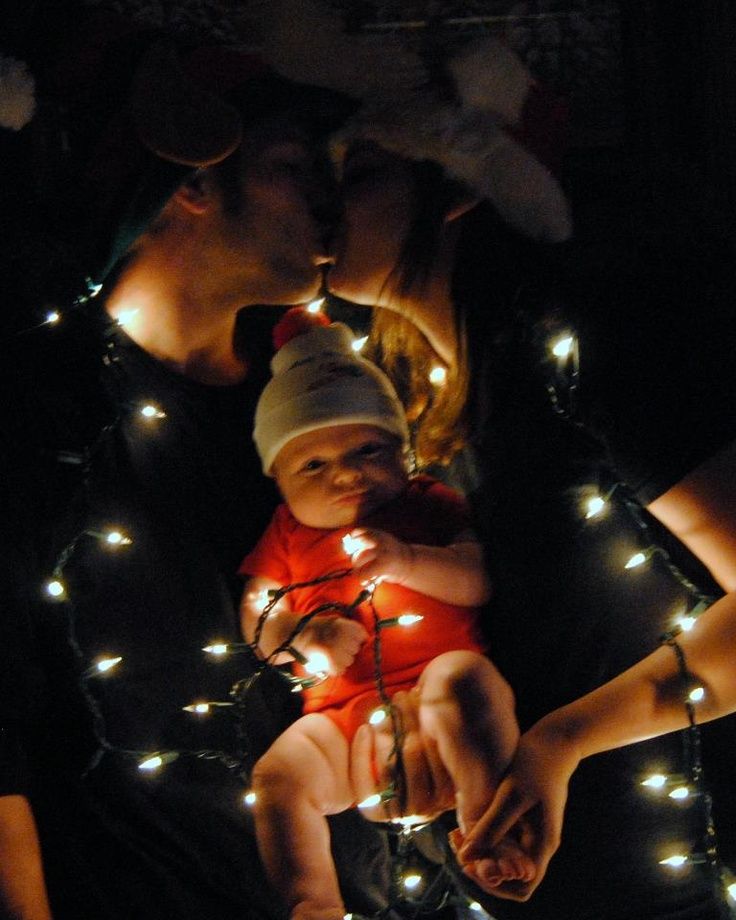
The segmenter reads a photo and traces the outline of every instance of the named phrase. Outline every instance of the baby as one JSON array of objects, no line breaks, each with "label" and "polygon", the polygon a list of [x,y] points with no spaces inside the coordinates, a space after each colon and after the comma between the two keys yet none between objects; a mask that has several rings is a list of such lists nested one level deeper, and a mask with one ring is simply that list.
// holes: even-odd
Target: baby
[{"label": "baby", "polygon": [[[272,664],[293,661],[292,669],[303,690],[305,714],[289,727],[257,763],[253,773],[254,813],[259,849],[269,877],[284,897],[292,917],[301,920],[342,920],[346,912],[331,855],[327,816],[350,808],[358,798],[351,778],[350,745],[358,729],[370,719],[394,718],[389,700],[399,691],[414,694],[420,732],[435,750],[454,787],[457,818],[461,833],[468,831],[484,811],[515,750],[519,735],[511,689],[482,651],[475,610],[490,596],[480,546],[469,527],[469,513],[461,496],[427,476],[409,477],[407,463],[408,429],[401,404],[387,378],[376,366],[354,354],[350,329],[339,323],[311,327],[287,342],[272,359],[273,375],[257,406],[254,437],[266,474],[274,477],[284,500],[257,546],[244,560],[239,571],[249,577],[240,609],[244,634]],[[530,879],[531,864],[510,841],[505,878]],[[383,819],[397,818],[396,803],[384,796],[378,811]],[[266,609],[268,591],[297,584]]]}]

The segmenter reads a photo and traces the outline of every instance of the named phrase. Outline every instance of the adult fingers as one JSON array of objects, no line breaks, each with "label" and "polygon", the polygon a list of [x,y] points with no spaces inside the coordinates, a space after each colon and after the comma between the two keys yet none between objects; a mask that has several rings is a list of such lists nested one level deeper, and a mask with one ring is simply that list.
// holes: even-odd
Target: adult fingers
[{"label": "adult fingers", "polygon": [[515,787],[508,780],[504,780],[500,785],[490,806],[469,831],[458,853],[459,859],[465,862],[487,855],[531,807],[533,803],[526,797],[521,795]]}]

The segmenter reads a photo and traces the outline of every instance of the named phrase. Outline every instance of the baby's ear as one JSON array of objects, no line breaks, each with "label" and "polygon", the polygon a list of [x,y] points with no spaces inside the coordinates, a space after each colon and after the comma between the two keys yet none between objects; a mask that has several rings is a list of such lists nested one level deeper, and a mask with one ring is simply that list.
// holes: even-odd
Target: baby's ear
[{"label": "baby's ear", "polygon": [[444,223],[450,223],[472,210],[481,202],[482,198],[474,196],[466,196],[461,199],[456,201],[450,206],[445,214]]}]

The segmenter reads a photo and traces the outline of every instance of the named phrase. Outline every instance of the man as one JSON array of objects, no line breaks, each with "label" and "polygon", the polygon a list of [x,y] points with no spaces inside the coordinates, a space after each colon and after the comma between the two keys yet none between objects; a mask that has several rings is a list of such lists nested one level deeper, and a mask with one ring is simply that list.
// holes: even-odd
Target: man
[{"label": "man", "polygon": [[[239,311],[246,305],[303,303],[319,291],[330,202],[314,140],[344,115],[344,101],[267,74],[243,82],[230,99],[241,116],[243,140],[232,155],[171,153],[154,120],[137,113],[145,167],[127,178],[124,216],[112,209],[112,233],[94,234],[105,287],[53,325],[17,339],[3,363],[8,411],[3,419],[4,546],[0,727],[0,914],[22,920],[235,920],[283,917],[283,908],[259,868],[245,793],[248,767],[292,715],[287,684],[271,674],[237,699],[230,691],[254,671],[248,653],[220,656],[202,650],[240,641],[233,601],[236,566],[266,525],[275,497],[262,477],[250,437],[253,410],[269,357]],[[354,813],[332,825],[344,894],[349,907],[369,914],[384,906],[388,874],[384,838]],[[153,105],[166,96],[164,78],[142,83]],[[217,99],[197,97],[204,123]]]}]

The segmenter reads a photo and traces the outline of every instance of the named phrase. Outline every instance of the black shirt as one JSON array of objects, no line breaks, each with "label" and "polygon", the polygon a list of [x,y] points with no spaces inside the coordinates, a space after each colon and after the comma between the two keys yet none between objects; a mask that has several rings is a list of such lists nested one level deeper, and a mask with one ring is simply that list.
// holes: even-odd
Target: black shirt
[{"label": "black shirt", "polygon": [[[636,303],[628,327],[621,313],[592,310],[579,325],[568,323],[555,301],[520,297],[514,310],[499,318],[488,301],[469,306],[468,316],[475,403],[474,459],[479,486],[471,502],[486,547],[494,591],[486,619],[490,655],[514,688],[522,730],[553,709],[602,684],[656,648],[676,616],[696,607],[703,595],[718,596],[719,590],[699,563],[636,502],[660,494],[702,459],[729,443],[736,434],[736,415],[721,412],[733,388],[734,367],[721,365],[712,403],[702,398],[708,388],[693,373],[714,345],[663,335],[656,321],[636,322]],[[640,783],[650,772],[683,773],[683,732],[586,759],[572,779],[561,846],[536,894],[525,905],[476,895],[498,919],[564,920],[701,920],[727,916],[725,903],[707,866],[693,866],[678,875],[657,862],[675,850],[697,852],[703,849],[703,820],[698,801],[677,804],[665,796],[652,796]],[[732,864],[736,854],[734,717],[703,727],[706,781],[714,796],[721,857]],[[576,380],[549,349],[571,329],[579,336],[581,376]],[[684,350],[704,346],[672,384],[653,389],[649,382],[673,367],[672,346]],[[587,518],[587,500],[595,494],[611,498],[604,513]],[[641,567],[626,569],[626,562],[639,550],[649,557]],[[636,355],[621,356],[627,336],[636,344]],[[691,450],[693,430],[700,432],[697,455]],[[732,342],[732,327],[725,325],[721,335]],[[609,333],[618,322],[618,346]]]},{"label": "black shirt", "polygon": [[[247,768],[296,713],[294,699],[276,673],[261,679],[249,694],[244,712],[222,705],[205,717],[182,708],[201,701],[230,702],[232,684],[253,672],[247,654],[218,657],[202,650],[214,642],[239,642],[237,567],[267,524],[276,500],[274,485],[263,476],[251,439],[253,408],[267,369],[267,354],[253,364],[242,386],[202,386],[165,369],[102,316],[79,315],[15,341],[5,360],[3,459],[7,520],[4,581],[7,606],[3,619],[2,753],[0,791],[28,795],[38,823],[54,917],[68,920],[281,917],[285,911],[260,868],[247,804]],[[382,904],[388,872],[384,837],[356,814],[348,813],[331,824],[346,900],[353,909],[369,912]],[[67,592],[53,602],[42,588],[52,576],[63,582]],[[140,771],[138,763],[156,752],[166,761],[159,772]],[[130,544],[109,545],[104,536],[112,528],[131,539]],[[122,658],[109,672],[94,671],[99,658]],[[152,416],[140,415],[144,405],[153,407]]]}]

